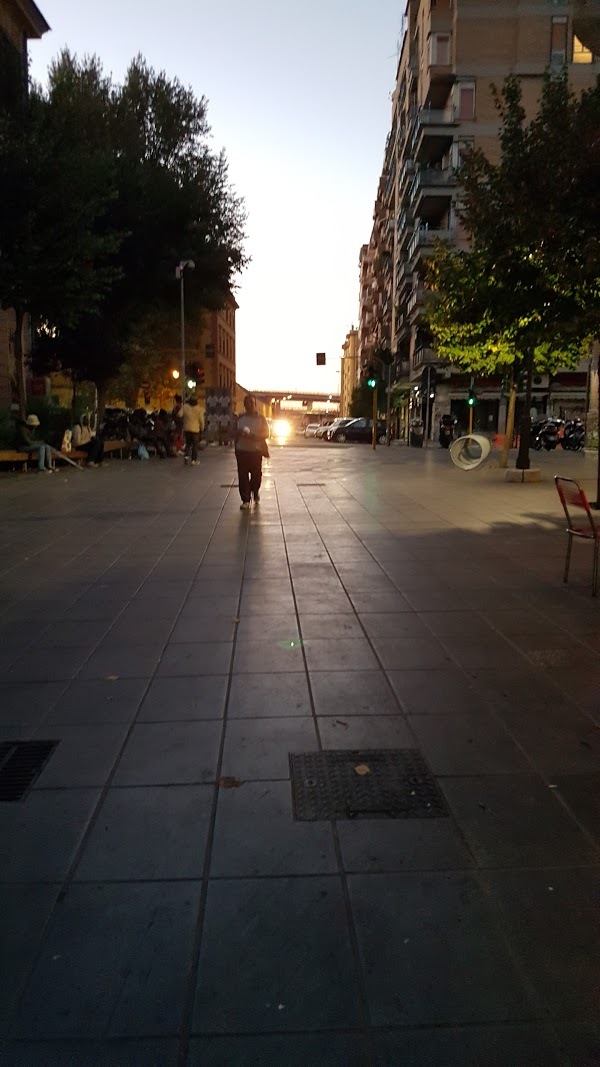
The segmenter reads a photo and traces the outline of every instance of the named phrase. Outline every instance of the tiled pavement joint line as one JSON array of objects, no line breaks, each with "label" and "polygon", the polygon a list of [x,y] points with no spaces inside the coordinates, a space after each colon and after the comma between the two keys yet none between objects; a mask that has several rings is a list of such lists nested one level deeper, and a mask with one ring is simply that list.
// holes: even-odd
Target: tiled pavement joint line
[{"label": "tiled pavement joint line", "polygon": [[[348,885],[347,875],[344,869],[342,851],[336,823],[332,820],[330,824],[332,832],[348,932],[354,967],[354,983],[356,987],[357,1002],[360,1006],[363,1018],[361,1032],[367,1043],[370,1062],[369,1067],[376,1067],[376,1057],[374,1047],[372,1022],[370,1014],[366,983]],[[322,753],[323,747],[304,644],[301,640],[301,647],[308,689],[311,712],[317,739],[318,748]],[[280,518],[287,564],[299,634],[302,639],[298,608],[290,562],[284,522],[276,487],[274,487]],[[312,517],[301,492],[300,494],[308,515]]]},{"label": "tiled pavement joint line", "polygon": [[[110,788],[120,760],[132,734],[145,696],[153,680],[160,661],[159,656],[155,668],[147,682],[144,692],[139,702],[136,714],[132,720],[113,762],[112,768],[99,794],[98,799],[89,819],[68,871],[61,883],[61,889],[41,931],[36,951],[32,956],[29,968],[21,984],[20,990],[15,998],[12,1011],[7,1023],[7,1032],[9,1032],[20,1006],[20,1002],[32,975],[35,971],[43,950],[46,932],[53,918],[56,904],[63,899],[71,884],[79,862],[98,819],[105,799]],[[227,501],[226,497],[215,520],[211,537],[200,557],[194,575],[198,573],[210,542],[222,515]],[[203,493],[188,515],[182,527],[200,505],[205,494]],[[185,603],[185,599],[170,630],[173,631]]]},{"label": "tiled pavement joint line", "polygon": [[[207,834],[202,884],[197,916],[193,932],[192,946],[186,982],[177,1060],[177,1067],[186,1067],[188,1059],[193,1023],[194,1008],[197,989],[199,966],[210,878],[210,871],[220,789],[219,784],[222,768],[228,718],[228,712],[237,642],[238,625],[234,630],[218,754],[213,795]],[[239,595],[237,605],[237,618],[240,612],[248,546],[251,529],[251,522],[247,521]],[[250,515],[244,513],[239,522],[250,519]],[[228,490],[225,504],[232,491]],[[217,528],[217,521],[211,540]]]}]

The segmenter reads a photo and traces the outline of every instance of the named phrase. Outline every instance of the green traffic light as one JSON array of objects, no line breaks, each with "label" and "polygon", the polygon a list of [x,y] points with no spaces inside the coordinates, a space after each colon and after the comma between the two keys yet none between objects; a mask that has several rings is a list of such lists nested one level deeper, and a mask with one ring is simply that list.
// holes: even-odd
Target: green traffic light
[{"label": "green traffic light", "polygon": [[371,378],[367,380],[367,384],[369,388],[374,389],[376,386],[376,380],[373,378]]},{"label": "green traffic light", "polygon": [[475,402],[475,400],[473,397],[469,397],[468,400],[468,405],[470,406],[474,406]]}]

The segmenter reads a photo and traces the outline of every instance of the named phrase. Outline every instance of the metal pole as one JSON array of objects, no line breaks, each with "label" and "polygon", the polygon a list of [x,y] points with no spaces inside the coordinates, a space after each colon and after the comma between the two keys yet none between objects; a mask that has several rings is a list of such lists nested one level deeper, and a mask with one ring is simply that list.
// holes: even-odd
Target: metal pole
[{"label": "metal pole", "polygon": [[[469,407],[469,427],[468,432],[471,436],[473,432],[473,425],[474,405],[470,404]],[[474,388],[474,378],[475,377],[471,376],[470,385],[470,393]]]},{"label": "metal pole", "polygon": [[181,348],[180,367],[181,389],[182,403],[185,402],[185,316],[184,293],[184,267],[182,263],[180,266],[180,334]]},{"label": "metal pole", "polygon": [[391,446],[391,380],[392,366],[390,362],[388,366],[387,399],[386,414],[386,446]]},{"label": "metal pole", "polygon": [[429,364],[426,369],[427,373],[426,401],[425,436],[425,447],[428,447],[430,432],[431,410],[430,404],[431,376],[431,367]]},{"label": "metal pole", "polygon": [[377,422],[378,400],[377,380],[373,392],[373,403],[372,418],[373,422],[372,433],[372,446],[373,450],[376,450],[377,444]]}]

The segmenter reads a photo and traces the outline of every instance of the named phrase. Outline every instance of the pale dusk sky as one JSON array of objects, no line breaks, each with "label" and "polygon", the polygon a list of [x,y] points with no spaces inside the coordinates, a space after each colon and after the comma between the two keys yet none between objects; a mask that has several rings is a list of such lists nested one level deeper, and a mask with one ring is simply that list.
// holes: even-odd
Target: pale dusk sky
[{"label": "pale dusk sky", "polygon": [[[404,3],[395,0],[305,0],[296,6],[285,0],[230,0],[223,4],[183,0],[105,0],[101,5],[72,0],[36,0],[52,29],[40,42],[30,42],[32,76],[43,83],[49,61],[66,45],[77,54],[96,53],[118,81],[136,53],[207,97],[214,149],[226,148],[232,183],[245,199],[249,217],[247,250],[253,261],[242,276],[236,296],[240,305],[237,320],[237,379],[244,387],[257,389],[338,391],[340,355],[346,332],[358,319],[358,260],[361,244],[369,239],[374,201],[391,114],[390,94],[393,87]],[[327,368],[315,367],[315,352],[326,351]]]}]

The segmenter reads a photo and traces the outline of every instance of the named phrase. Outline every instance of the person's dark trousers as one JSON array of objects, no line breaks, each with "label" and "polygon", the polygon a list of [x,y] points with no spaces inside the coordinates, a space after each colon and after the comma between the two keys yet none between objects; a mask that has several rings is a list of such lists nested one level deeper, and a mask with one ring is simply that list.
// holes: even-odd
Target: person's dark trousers
[{"label": "person's dark trousers", "polygon": [[197,461],[198,451],[199,433],[195,432],[187,431],[185,433],[185,452],[187,456],[191,451],[191,458],[193,462]]},{"label": "person's dark trousers", "polygon": [[236,452],[236,457],[238,469],[239,491],[242,502],[246,503],[250,502],[252,494],[255,498],[259,492],[262,479],[262,455],[257,452]]},{"label": "person's dark trousers", "polygon": [[103,462],[104,452],[104,444],[102,440],[98,438],[94,438],[76,449],[87,453],[87,463],[99,463]]}]

